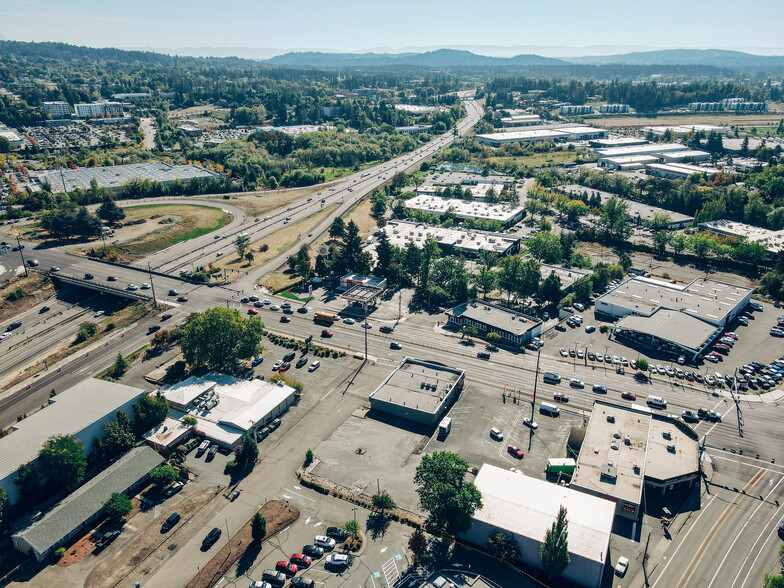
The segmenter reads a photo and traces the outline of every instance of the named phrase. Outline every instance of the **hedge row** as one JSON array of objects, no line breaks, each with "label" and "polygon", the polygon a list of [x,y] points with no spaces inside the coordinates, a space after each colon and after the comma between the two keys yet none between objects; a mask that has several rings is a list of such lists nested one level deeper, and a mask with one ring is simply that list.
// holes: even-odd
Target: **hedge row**
[{"label": "hedge row", "polygon": [[317,357],[326,357],[330,356],[334,358],[347,356],[345,352],[334,350],[318,345],[311,344],[309,347],[306,343],[291,338],[285,337],[267,332],[264,332],[268,339],[275,345],[282,346],[288,349],[294,349],[302,351],[308,349],[311,354]]}]

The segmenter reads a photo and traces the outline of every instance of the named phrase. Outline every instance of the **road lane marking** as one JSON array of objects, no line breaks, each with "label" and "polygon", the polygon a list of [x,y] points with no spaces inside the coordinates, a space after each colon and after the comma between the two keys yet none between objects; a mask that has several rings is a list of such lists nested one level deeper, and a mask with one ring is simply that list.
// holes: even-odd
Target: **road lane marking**
[{"label": "road lane marking", "polygon": [[714,523],[700,544],[697,550],[683,572],[677,583],[675,588],[679,588],[688,584],[702,560],[705,554],[720,530],[740,503],[740,498],[744,495],[746,490],[751,489],[765,476],[766,472],[760,468],[735,497],[725,508],[721,515]]},{"label": "road lane marking", "polygon": [[[742,569],[748,559],[754,551],[754,548],[759,540],[765,538],[766,541],[773,539],[775,543],[779,543],[778,538],[775,534],[768,535],[764,533],[760,533],[739,570],[738,574],[733,582],[734,584]],[[763,552],[763,548],[756,551],[757,554],[748,571],[741,586],[745,586],[747,580],[758,559]],[[783,503],[772,515],[765,527],[773,521],[775,521],[775,526],[779,525],[779,520],[780,516],[779,512],[784,507]]]}]

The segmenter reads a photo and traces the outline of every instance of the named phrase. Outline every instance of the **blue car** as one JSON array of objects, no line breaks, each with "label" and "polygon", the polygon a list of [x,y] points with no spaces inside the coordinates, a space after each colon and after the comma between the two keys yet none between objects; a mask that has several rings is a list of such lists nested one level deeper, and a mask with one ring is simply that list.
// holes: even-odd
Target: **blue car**
[{"label": "blue car", "polygon": [[261,354],[252,360],[252,366],[257,366],[263,362],[263,357]]}]

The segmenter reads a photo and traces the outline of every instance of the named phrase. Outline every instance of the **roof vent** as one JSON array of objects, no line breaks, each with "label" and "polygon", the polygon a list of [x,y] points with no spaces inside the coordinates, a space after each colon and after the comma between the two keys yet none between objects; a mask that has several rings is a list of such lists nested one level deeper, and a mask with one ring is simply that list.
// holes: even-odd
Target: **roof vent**
[{"label": "roof vent", "polygon": [[662,434],[663,438],[668,440],[672,439],[671,431],[663,431]]},{"label": "roof vent", "polygon": [[631,442],[630,435],[627,434],[625,437],[624,442],[626,445],[630,445]]},{"label": "roof vent", "polygon": [[668,444],[667,447],[668,452],[673,453],[677,452],[676,451],[676,448],[674,444]]},{"label": "roof vent", "polygon": [[613,434],[613,437],[617,439],[620,439],[622,435],[620,431],[619,430],[615,430]]},{"label": "roof vent", "polygon": [[614,415],[607,415],[607,422],[613,423],[615,422],[615,418]]}]

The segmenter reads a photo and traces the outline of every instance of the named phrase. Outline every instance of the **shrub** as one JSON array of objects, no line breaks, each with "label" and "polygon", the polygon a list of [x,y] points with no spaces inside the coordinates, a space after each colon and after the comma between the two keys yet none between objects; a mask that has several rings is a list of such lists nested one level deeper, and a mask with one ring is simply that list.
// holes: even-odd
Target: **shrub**
[{"label": "shrub", "polygon": [[230,461],[226,463],[224,472],[228,474],[229,473],[230,473],[235,469],[237,465],[235,461]]},{"label": "shrub", "polygon": [[20,299],[25,296],[25,290],[20,287],[6,295],[6,299],[10,301],[15,301]]},{"label": "shrub", "polygon": [[600,333],[605,334],[608,332],[609,328],[607,325],[601,325],[599,329]]},{"label": "shrub", "polygon": [[105,332],[108,332],[113,330],[117,327],[116,326],[114,322],[109,322],[105,327]]},{"label": "shrub", "polygon": [[60,559],[65,553],[66,551],[65,547],[60,547],[54,552],[54,556],[56,559]]}]

